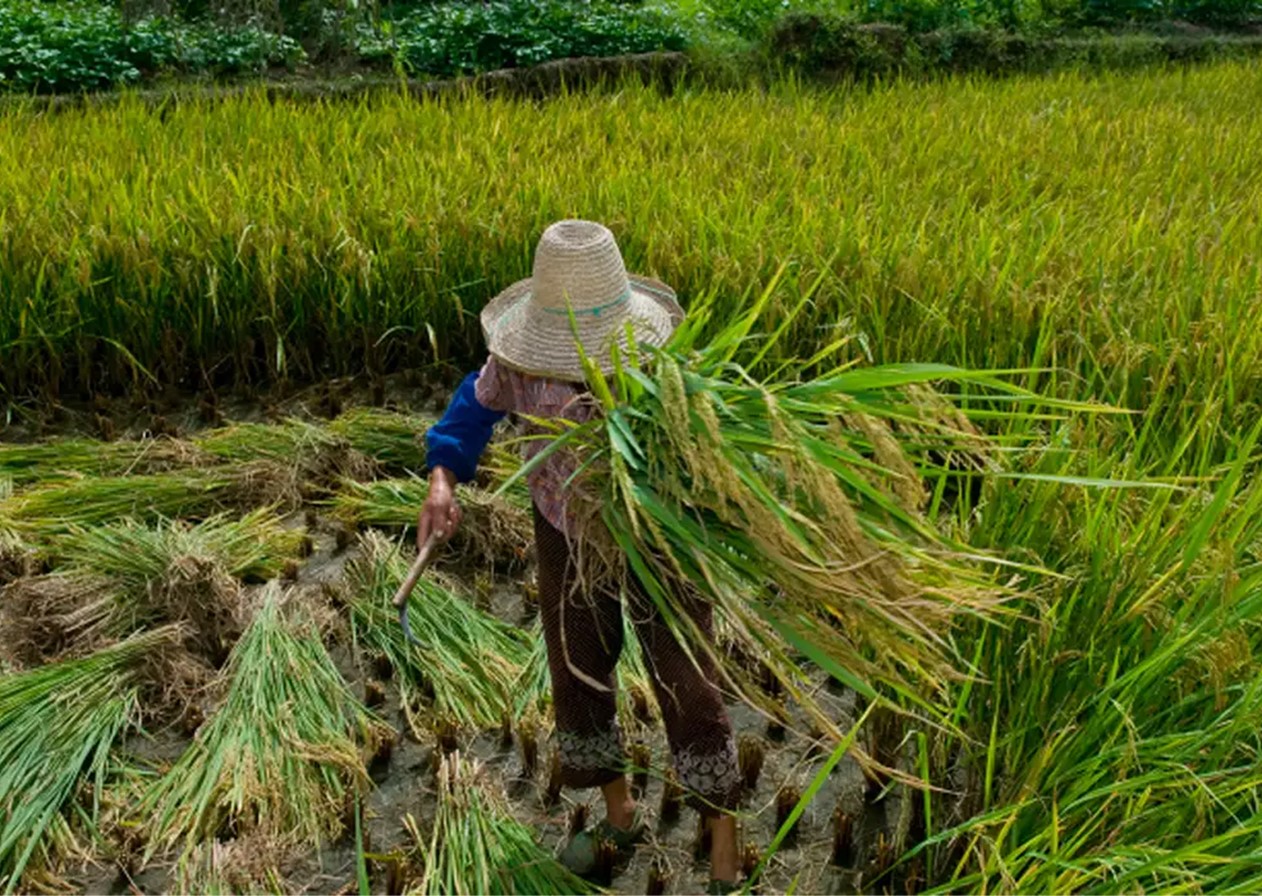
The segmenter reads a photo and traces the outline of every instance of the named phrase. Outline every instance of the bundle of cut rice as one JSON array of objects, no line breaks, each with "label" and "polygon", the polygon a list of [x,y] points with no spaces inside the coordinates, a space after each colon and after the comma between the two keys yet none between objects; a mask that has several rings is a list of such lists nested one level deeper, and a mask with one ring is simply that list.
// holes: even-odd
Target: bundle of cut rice
[{"label": "bundle of cut rice", "polygon": [[[966,403],[933,390],[948,382],[989,416],[1027,414],[1036,397],[987,374],[939,365],[827,366],[837,347],[792,366],[770,367],[766,359],[788,323],[769,328],[761,302],[700,347],[700,333],[711,328],[705,310],[693,314],[663,349],[615,356],[615,372],[606,375],[586,357],[588,383],[605,412],[591,423],[548,433],[552,443],[533,464],[557,450],[574,451],[583,474],[576,487],[589,498],[583,525],[596,562],[584,564],[590,575],[637,575],[684,645],[714,654],[734,685],[752,701],[762,702],[744,669],[726,659],[692,622],[689,603],[710,600],[718,614],[800,699],[806,696],[802,658],[862,693],[893,692],[924,706],[964,664],[951,648],[950,629],[962,616],[992,616],[1005,594],[971,552],[938,529],[922,512],[926,477],[958,476],[960,455],[986,460],[986,441],[969,421]],[[1017,410],[995,411],[995,397]],[[773,330],[759,341],[749,334]]]}]

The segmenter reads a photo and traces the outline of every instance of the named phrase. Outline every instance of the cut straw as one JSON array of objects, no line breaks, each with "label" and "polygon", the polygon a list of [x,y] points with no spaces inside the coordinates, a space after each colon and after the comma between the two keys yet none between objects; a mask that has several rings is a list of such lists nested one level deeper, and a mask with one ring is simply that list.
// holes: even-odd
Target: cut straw
[{"label": "cut straw", "polygon": [[408,572],[409,559],[393,544],[375,532],[364,537],[364,556],[349,567],[351,622],[357,643],[385,655],[393,667],[410,723],[419,734],[428,727],[416,713],[419,704],[429,703],[433,721],[449,721],[466,728],[487,728],[498,725],[515,704],[515,687],[530,655],[527,640],[521,632],[478,609],[430,574],[422,578],[410,596],[409,619],[420,646],[405,639],[390,600]]},{"label": "cut straw", "polygon": [[[457,496],[464,514],[463,521],[443,551],[446,557],[487,564],[506,569],[519,569],[525,566],[532,544],[532,524],[526,507],[514,500],[508,500],[473,487],[462,487]],[[415,528],[420,510],[428,494],[428,482],[420,477],[377,480],[367,483],[344,481],[332,502],[333,514],[348,524],[371,526],[408,532]]]},{"label": "cut straw", "polygon": [[82,813],[93,824],[99,813],[102,792],[110,767],[109,753],[119,736],[138,715],[141,678],[156,652],[172,647],[175,630],[168,628],[144,633],[83,658],[44,666],[27,672],[0,677],[0,890],[6,893],[21,889],[23,875],[34,862],[48,867],[55,861],[46,838],[73,799],[81,782],[91,785]]},{"label": "cut straw", "polygon": [[369,785],[365,764],[388,729],[356,700],[325,649],[319,628],[297,601],[284,597],[275,581],[265,587],[258,612],[232,652],[222,679],[225,697],[174,766],[157,781],[142,800],[141,812],[151,836],[149,857],[162,848],[183,843],[187,848],[225,835],[257,832],[284,842],[315,846],[341,835],[348,802]]},{"label": "cut straw", "polygon": [[504,798],[498,794],[476,761],[465,758],[458,751],[442,759],[438,772],[438,802],[429,839],[416,844],[425,854],[425,866],[421,881],[408,892],[428,896],[481,896],[485,894],[586,894],[594,889],[563,866],[536,841],[534,832],[511,815]]}]

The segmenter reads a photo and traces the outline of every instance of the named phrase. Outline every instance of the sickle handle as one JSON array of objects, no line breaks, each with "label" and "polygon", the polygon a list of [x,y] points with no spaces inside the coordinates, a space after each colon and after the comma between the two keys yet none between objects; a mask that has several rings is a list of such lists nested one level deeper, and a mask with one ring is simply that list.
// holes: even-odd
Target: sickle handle
[{"label": "sickle handle", "polygon": [[438,543],[437,535],[431,534],[419,552],[408,573],[391,601],[398,612],[399,621],[407,641],[419,648],[429,649],[428,645],[416,638],[412,632],[409,622],[408,611],[410,606],[408,598],[430,562]]},{"label": "sickle handle", "polygon": [[402,610],[405,606],[409,596],[432,559],[438,540],[436,535],[431,534],[416,557],[406,577],[392,599],[392,603],[395,608]]}]

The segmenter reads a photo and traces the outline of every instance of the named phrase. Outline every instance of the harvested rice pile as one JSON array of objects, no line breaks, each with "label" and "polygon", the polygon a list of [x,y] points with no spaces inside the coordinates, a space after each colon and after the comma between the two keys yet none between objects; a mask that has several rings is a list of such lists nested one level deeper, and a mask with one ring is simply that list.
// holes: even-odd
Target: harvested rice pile
[{"label": "harvested rice pile", "polygon": [[[563,834],[571,808],[564,803],[549,736],[550,688],[529,578],[532,537],[521,464],[512,450],[493,444],[478,485],[462,490],[466,524],[411,597],[411,621],[423,647],[405,641],[389,601],[411,562],[411,530],[426,493],[421,442],[427,419],[391,412],[352,409],[329,423],[232,424],[186,439],[57,442],[0,448],[6,486],[0,498],[0,687],[43,696],[0,701],[0,746],[23,758],[55,733],[54,764],[17,763],[9,773],[40,784],[48,798],[0,831],[0,866],[8,889],[73,880],[86,857],[111,855],[122,876],[160,868],[168,887],[186,892],[323,890],[310,859],[341,843],[353,845],[356,875],[415,892],[588,892],[556,863],[540,833]],[[816,713],[795,723],[835,744],[837,715],[823,717],[819,670],[844,670],[848,681],[913,684],[914,672],[939,671],[897,611],[914,587],[931,608],[966,592],[924,592],[927,582],[957,570],[917,516],[912,497],[922,452],[957,449],[970,429],[957,414],[883,421],[882,406],[845,407],[835,398],[732,382],[726,360],[706,371],[682,354],[608,384],[609,425],[567,434],[570,449],[588,453],[610,492],[602,518],[669,612],[672,576],[713,582],[730,684],[769,717],[767,736],[782,740],[792,704]],[[620,668],[619,714],[630,741],[637,793],[660,790],[663,833],[646,885],[683,872],[668,856],[682,796],[666,770],[651,682],[631,632]],[[749,793],[778,785],[767,776],[758,784],[768,744],[744,738],[741,756]],[[429,807],[418,815],[409,799],[372,810],[383,768]],[[813,553],[823,537],[836,539],[839,552],[880,557],[843,571],[832,556]],[[789,432],[814,438],[808,451],[780,451]],[[863,470],[853,482],[831,478],[842,458]],[[897,667],[880,664],[872,645],[893,646]],[[156,754],[144,746],[152,733],[174,742]],[[753,528],[766,540],[757,544],[735,537]],[[801,613],[812,588],[826,599]],[[367,841],[375,835],[395,844],[384,852]],[[398,763],[420,748],[431,758]],[[489,759],[463,753],[481,743]],[[893,631],[892,641],[861,637]]]}]

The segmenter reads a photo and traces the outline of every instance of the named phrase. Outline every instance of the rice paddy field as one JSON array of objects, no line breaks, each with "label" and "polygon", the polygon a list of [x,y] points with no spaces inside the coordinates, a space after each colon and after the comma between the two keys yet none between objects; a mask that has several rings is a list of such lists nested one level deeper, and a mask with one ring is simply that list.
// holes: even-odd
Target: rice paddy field
[{"label": "rice paddy field", "polygon": [[[1231,63],[1212,67],[827,88],[787,82],[740,90],[622,85],[535,101],[466,97],[420,102],[387,94],[348,104],[186,100],[42,113],[10,105],[0,121],[0,387],[7,412],[0,452],[0,891],[589,892],[549,857],[594,796],[558,792],[534,591],[528,505],[511,445],[495,443],[465,498],[466,525],[411,600],[423,649],[403,641],[388,602],[411,554],[409,527],[426,492],[420,442],[456,375],[482,359],[476,312],[499,288],[528,273],[536,237],[551,220],[575,215],[609,223],[631,268],[665,279],[718,323],[762,302],[758,325],[780,337],[746,361],[807,371],[822,351],[839,345],[860,366],[921,361],[986,369],[1048,400],[1036,414],[972,413],[997,449],[982,475],[929,482],[926,521],[989,558],[1012,596],[1001,616],[959,622],[947,640],[973,670],[934,691],[928,711],[902,713],[808,669],[839,740],[766,677],[763,711],[732,702],[742,752],[744,863],[762,892],[1256,892],[1262,888],[1262,479],[1262,118],[1262,67]],[[604,883],[615,892],[696,892],[705,886],[704,846],[672,780],[642,661],[632,650],[621,664],[621,714],[654,836]],[[898,773],[866,775],[852,744]]]}]

